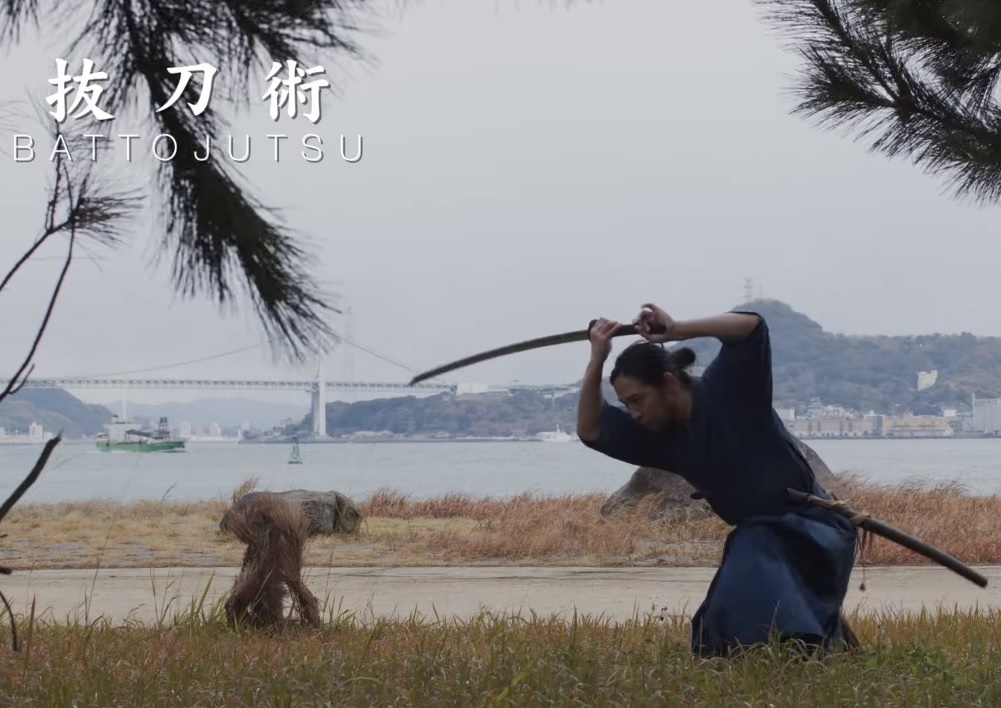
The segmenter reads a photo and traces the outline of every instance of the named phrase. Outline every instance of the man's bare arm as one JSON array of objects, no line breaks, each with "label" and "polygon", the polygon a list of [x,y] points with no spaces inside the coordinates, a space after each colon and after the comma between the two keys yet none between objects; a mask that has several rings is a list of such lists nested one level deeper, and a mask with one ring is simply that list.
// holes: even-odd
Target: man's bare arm
[{"label": "man's bare arm", "polygon": [[601,389],[601,384],[604,360],[592,357],[586,368],[579,395],[577,429],[578,436],[581,440],[593,442],[600,437],[602,411],[604,404],[604,399]]}]

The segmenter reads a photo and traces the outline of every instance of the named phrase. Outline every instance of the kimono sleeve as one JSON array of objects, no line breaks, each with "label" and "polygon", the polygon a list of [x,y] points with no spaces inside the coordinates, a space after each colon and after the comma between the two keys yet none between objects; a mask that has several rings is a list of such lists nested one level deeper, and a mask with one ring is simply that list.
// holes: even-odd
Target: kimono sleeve
[{"label": "kimono sleeve", "polygon": [[658,453],[661,446],[655,434],[635,422],[626,410],[612,405],[605,401],[603,405],[601,416],[600,431],[597,439],[592,441],[580,440],[584,445],[614,459],[637,466],[657,467],[662,462]]},{"label": "kimono sleeve", "polygon": [[763,316],[756,312],[735,310],[734,313],[754,315],[758,318],[758,323],[751,333],[741,339],[723,339],[720,351],[704,372],[703,378],[721,397],[736,402],[746,403],[755,408],[771,410],[773,397],[772,355],[769,326]]}]

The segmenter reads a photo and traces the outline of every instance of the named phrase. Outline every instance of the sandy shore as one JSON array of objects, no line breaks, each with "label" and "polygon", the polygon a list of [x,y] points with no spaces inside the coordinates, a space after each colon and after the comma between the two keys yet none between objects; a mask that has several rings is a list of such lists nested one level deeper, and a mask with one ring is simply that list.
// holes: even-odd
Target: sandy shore
[{"label": "sandy shore", "polygon": [[[432,619],[436,616],[467,618],[480,610],[570,614],[602,615],[617,621],[653,612],[695,612],[709,586],[714,568],[425,567],[419,568],[374,568],[317,568],[307,571],[308,583],[330,613],[355,613],[363,617],[405,617],[415,612]],[[145,623],[171,617],[191,607],[207,589],[207,606],[230,589],[238,569],[225,568],[188,568],[18,571],[0,579],[0,586],[18,613],[27,613],[34,597],[37,615],[49,620],[108,618],[115,623],[134,621]],[[910,610],[1001,605],[1001,565],[977,568],[990,582],[985,590],[946,570],[935,567],[901,567],[865,568],[866,591],[859,590],[863,570],[856,568],[845,606],[845,610]]]}]

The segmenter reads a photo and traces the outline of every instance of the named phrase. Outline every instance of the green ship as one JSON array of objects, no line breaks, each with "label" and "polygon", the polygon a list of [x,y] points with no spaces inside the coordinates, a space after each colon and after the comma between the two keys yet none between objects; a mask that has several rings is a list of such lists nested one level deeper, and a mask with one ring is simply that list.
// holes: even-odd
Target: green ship
[{"label": "green ship", "polygon": [[119,419],[118,416],[113,416],[112,422],[105,426],[105,432],[97,437],[96,447],[103,452],[119,451],[136,452],[180,452],[185,450],[185,441],[171,436],[166,417],[161,417],[156,430],[146,431],[135,429],[132,422]]}]

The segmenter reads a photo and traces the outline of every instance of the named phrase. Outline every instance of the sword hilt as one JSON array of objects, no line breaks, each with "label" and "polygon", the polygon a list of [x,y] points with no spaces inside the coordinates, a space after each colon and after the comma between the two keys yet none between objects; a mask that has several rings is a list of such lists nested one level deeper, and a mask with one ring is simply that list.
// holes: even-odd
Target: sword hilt
[{"label": "sword hilt", "polygon": [[[621,324],[613,333],[612,337],[631,336],[640,334],[635,324]],[[654,323],[650,329],[651,333],[658,334],[665,332],[666,328],[658,323]],[[592,329],[597,322],[597,319],[592,319],[589,324],[587,329],[589,338]]]}]

